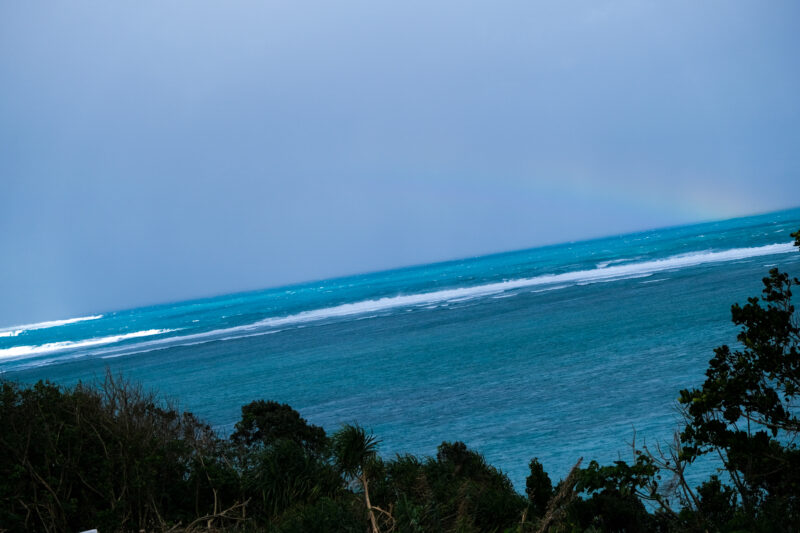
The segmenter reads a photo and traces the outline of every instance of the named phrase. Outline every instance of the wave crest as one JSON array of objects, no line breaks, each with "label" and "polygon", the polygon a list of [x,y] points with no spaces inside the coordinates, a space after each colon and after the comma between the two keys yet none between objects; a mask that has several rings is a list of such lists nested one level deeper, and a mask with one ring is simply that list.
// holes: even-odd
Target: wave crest
[{"label": "wave crest", "polygon": [[101,319],[104,315],[103,314],[60,320],[48,321],[37,323],[0,328],[0,337],[15,337],[26,331],[30,331],[51,328],[85,321]]},{"label": "wave crest", "polygon": [[[535,292],[555,290],[577,285],[646,277],[655,273],[696,266],[792,252],[794,248],[793,243],[781,243],[757,247],[688,253],[636,263],[614,264],[604,264],[592,269],[501,281],[476,286],[447,289],[424,293],[392,296],[309,310],[286,316],[266,318],[253,323],[202,332],[151,340],[125,347],[112,347],[93,353],[100,355],[119,356],[178,345],[188,345],[219,340],[229,340],[248,336],[275,333],[281,330],[262,331],[289,325],[301,325],[308,322],[370,314],[378,316],[380,312],[396,308],[428,306],[489,296],[501,295],[508,291],[530,288],[536,288]],[[125,339],[155,335],[177,330],[150,330],[127,334],[72,342],[59,342],[36,346],[21,346],[0,350],[0,359],[21,357],[56,351],[115,343]]]},{"label": "wave crest", "polygon": [[331,318],[336,318],[399,307],[436,304],[445,301],[459,301],[501,293],[511,290],[544,285],[565,284],[584,284],[649,276],[656,272],[665,271],[711,263],[733,261],[753,257],[786,253],[793,251],[794,246],[789,242],[758,247],[733,249],[722,251],[708,251],[677,255],[662,259],[618,265],[606,265],[597,268],[556,274],[551,274],[492,283],[477,286],[442,290],[433,292],[389,297],[306,311],[283,317],[268,318],[241,328],[273,327]]},{"label": "wave crest", "polygon": [[0,350],[0,360],[9,358],[28,357],[48,353],[79,348],[110,344],[133,338],[135,338],[158,335],[175,331],[174,329],[150,329],[126,334],[122,334],[76,341],[67,341],[48,343],[40,345],[26,346],[17,346]]}]

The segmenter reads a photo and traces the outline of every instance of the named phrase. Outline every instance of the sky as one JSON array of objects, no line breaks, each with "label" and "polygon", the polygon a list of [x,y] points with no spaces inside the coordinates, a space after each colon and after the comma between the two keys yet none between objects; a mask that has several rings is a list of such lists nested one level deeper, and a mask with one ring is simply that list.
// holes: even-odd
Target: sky
[{"label": "sky", "polygon": [[0,6],[0,326],[87,314],[632,231],[771,211],[800,205],[800,6],[797,2],[723,1],[416,1],[260,2],[199,0],[76,2],[3,2]]}]

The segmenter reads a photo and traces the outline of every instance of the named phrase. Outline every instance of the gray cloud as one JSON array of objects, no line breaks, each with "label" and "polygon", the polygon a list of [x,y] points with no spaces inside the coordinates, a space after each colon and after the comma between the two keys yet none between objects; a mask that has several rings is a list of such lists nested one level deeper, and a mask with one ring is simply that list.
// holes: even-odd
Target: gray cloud
[{"label": "gray cloud", "polygon": [[288,3],[179,1],[111,3],[76,2],[46,7],[9,2],[0,7],[0,289],[0,323],[25,322],[503,250],[657,226],[753,213],[798,205],[800,86],[798,8],[794,3],[718,2],[518,2]]}]

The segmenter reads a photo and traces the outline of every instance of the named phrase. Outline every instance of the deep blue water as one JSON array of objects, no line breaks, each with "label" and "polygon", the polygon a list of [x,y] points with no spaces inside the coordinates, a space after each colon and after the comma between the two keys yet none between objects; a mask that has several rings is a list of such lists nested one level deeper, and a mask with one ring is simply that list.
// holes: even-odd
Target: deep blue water
[{"label": "deep blue water", "polygon": [[432,456],[441,440],[461,440],[485,454],[489,462],[507,472],[518,487],[523,487],[529,459],[537,455],[554,478],[563,477],[579,456],[604,462],[631,456],[627,445],[636,430],[637,442],[668,440],[680,422],[675,406],[679,390],[700,383],[713,347],[735,341],[736,330],[730,322],[729,305],[761,291],[761,279],[773,265],[800,277],[800,252],[791,246],[789,233],[800,228],[800,208],[765,215],[566,244],[211,298],[94,315],[66,323],[48,323],[0,328],[0,370],[5,378],[27,382],[46,379],[65,384],[102,377],[107,366],[168,396],[226,432],[237,419],[240,406],[260,397],[289,403],[310,421],[333,431],[342,423],[358,421],[379,435],[385,456],[401,451]]}]

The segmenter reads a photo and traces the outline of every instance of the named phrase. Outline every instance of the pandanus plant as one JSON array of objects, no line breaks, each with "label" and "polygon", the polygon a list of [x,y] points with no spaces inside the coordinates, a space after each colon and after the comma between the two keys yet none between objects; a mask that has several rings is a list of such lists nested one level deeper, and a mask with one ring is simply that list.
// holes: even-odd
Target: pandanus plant
[{"label": "pandanus plant", "polygon": [[369,433],[362,427],[356,424],[352,425],[346,424],[333,437],[333,450],[337,466],[347,478],[358,481],[363,490],[365,502],[373,533],[380,532],[370,499],[367,476],[365,472],[365,468],[368,462],[376,457],[379,441],[373,434]]}]

